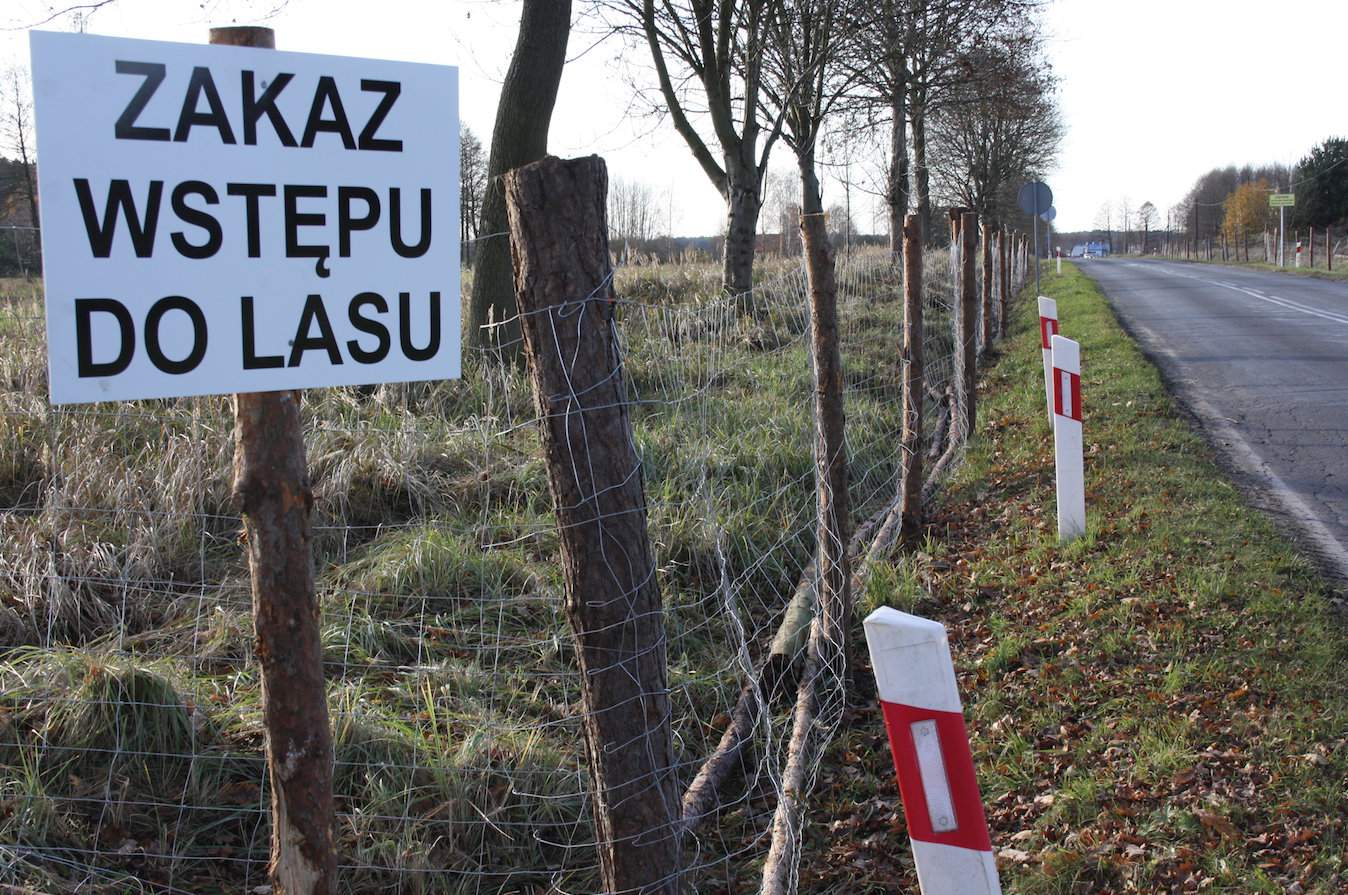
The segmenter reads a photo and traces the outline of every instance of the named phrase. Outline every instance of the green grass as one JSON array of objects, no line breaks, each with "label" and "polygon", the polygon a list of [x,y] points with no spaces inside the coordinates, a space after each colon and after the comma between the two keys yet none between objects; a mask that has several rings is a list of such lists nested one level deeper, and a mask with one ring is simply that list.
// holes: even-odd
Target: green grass
[{"label": "green grass", "polygon": [[[1089,535],[1066,547],[1056,544],[1051,440],[1044,414],[1038,334],[1029,300],[1020,300],[1011,337],[984,378],[979,435],[928,525],[936,535],[922,552],[894,560],[895,603],[943,621],[949,628],[995,848],[1006,850],[999,862],[1005,891],[1013,893],[1268,892],[1342,893],[1348,886],[1348,630],[1315,568],[1223,476],[1208,445],[1176,409],[1157,372],[1122,331],[1097,288],[1069,264],[1061,276],[1045,273],[1045,293],[1056,298],[1064,333],[1082,342]],[[864,769],[864,781],[848,776],[846,789],[873,787],[872,808],[860,809],[843,798],[836,768],[822,780],[804,892],[837,893],[916,891],[880,718],[870,709],[859,713],[834,749],[835,766]],[[916,599],[901,581],[927,581],[929,594]]]},{"label": "green grass", "polygon": [[[25,292],[0,307],[0,712],[0,885],[59,891],[113,893],[167,886],[198,893],[248,891],[263,882],[268,843],[258,672],[253,658],[248,576],[231,492],[232,416],[225,398],[48,408],[40,300]],[[556,535],[527,378],[469,357],[461,381],[305,392],[306,446],[315,493],[314,552],[336,753],[337,834],[345,891],[416,891],[425,895],[596,889],[580,732],[577,671],[562,606]],[[675,743],[688,778],[723,733],[720,719],[741,688],[740,648],[760,649],[814,548],[813,434],[805,293],[782,287],[754,320],[738,319],[716,296],[714,266],[623,271],[625,371],[639,403],[632,408],[667,619]],[[898,451],[898,284],[891,270],[872,267],[842,306],[854,512],[862,519],[893,493]],[[698,845],[709,877],[753,879],[773,798],[765,784],[738,802]]]}]

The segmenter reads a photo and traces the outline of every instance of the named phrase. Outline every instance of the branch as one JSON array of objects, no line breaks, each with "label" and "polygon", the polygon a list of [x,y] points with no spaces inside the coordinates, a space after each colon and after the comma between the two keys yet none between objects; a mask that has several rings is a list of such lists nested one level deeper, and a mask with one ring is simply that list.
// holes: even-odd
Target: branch
[{"label": "branch", "polygon": [[39,21],[23,25],[6,27],[0,30],[7,31],[21,31],[39,27],[49,23],[67,14],[84,11],[93,12],[116,1],[114,0],[96,0],[96,2],[72,5],[53,12],[46,18]]}]

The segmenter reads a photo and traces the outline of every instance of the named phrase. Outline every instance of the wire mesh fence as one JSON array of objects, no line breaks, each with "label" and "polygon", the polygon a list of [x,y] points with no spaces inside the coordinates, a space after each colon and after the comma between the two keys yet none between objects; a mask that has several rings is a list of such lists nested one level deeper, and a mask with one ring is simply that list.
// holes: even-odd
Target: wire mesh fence
[{"label": "wire mesh fence", "polygon": [[39,241],[40,232],[36,227],[8,224],[0,226],[0,278],[15,278],[24,279],[41,275],[41,253]]},{"label": "wire mesh fence", "polygon": [[[267,882],[269,805],[246,559],[230,490],[233,417],[225,397],[52,408],[48,403],[41,289],[31,277],[0,282],[0,654],[0,883],[57,892],[260,892]],[[306,392],[306,443],[315,495],[314,550],[335,748],[336,837],[344,892],[598,892],[595,829],[584,754],[576,650],[566,626],[552,502],[539,446],[537,406],[525,374],[495,352],[469,353],[461,380]],[[616,318],[665,616],[670,708],[679,792],[700,772],[746,691],[759,705],[755,729],[712,813],[683,833],[684,878],[696,891],[752,891],[769,840],[790,731],[797,676],[769,671],[773,649],[804,652],[806,640],[782,622],[812,563],[817,517],[808,288],[802,271],[783,268],[754,288],[753,313],[691,279],[618,271]],[[900,465],[902,276],[885,255],[859,253],[838,267],[853,519],[861,526],[895,496]],[[961,423],[952,411],[954,271],[933,254],[925,277],[926,452],[938,453]]]}]

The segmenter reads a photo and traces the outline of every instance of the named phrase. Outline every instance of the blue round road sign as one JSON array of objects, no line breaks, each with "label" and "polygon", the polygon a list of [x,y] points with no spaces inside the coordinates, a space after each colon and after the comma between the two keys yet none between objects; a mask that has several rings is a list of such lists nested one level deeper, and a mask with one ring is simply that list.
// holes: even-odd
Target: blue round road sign
[{"label": "blue round road sign", "polygon": [[1045,212],[1053,206],[1053,194],[1048,185],[1041,181],[1034,181],[1025,184],[1019,192],[1018,199],[1019,206],[1025,213],[1037,216]]}]

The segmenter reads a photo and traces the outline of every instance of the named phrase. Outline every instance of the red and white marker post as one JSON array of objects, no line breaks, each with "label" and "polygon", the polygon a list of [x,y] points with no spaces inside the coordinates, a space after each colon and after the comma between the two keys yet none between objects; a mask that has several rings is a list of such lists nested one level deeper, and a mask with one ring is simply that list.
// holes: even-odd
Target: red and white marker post
[{"label": "red and white marker post", "polygon": [[1082,397],[1080,377],[1080,351],[1078,343],[1058,334],[1051,337],[1056,484],[1059,542],[1066,543],[1086,533],[1082,416]]},{"label": "red and white marker post", "polygon": [[864,627],[898,778],[922,895],[1000,895],[1001,889],[974,767],[945,628],[937,622],[883,606],[866,617]]},{"label": "red and white marker post", "polygon": [[1059,324],[1055,299],[1039,296],[1038,301],[1042,356],[1043,360],[1047,415],[1051,430],[1054,420],[1051,338],[1059,333]]},{"label": "red and white marker post", "polygon": [[1295,267],[1299,269],[1300,267],[1300,263],[1303,251],[1303,244],[1301,240],[1298,240],[1296,244],[1295,255]]}]

